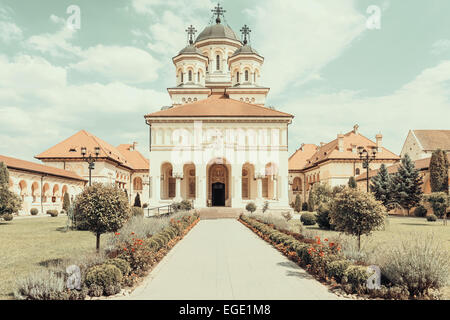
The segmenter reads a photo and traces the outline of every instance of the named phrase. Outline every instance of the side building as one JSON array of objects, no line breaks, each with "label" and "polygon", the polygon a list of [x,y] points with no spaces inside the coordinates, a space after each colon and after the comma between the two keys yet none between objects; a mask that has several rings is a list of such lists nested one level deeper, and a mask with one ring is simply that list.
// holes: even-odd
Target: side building
[{"label": "side building", "polygon": [[421,159],[430,158],[432,154],[435,150],[440,149],[450,153],[450,130],[410,130],[408,134],[402,149],[401,154],[402,159],[407,153],[413,161]]},{"label": "side building", "polygon": [[0,161],[5,164],[9,172],[9,184],[10,190],[20,196],[23,202],[22,208],[19,212],[20,215],[29,214],[32,208],[37,209],[39,213],[46,213],[47,210],[61,210],[65,193],[68,193],[71,200],[83,190],[88,181],[74,172],[40,164],[10,157],[2,155],[0,155]]},{"label": "side building", "polygon": [[358,125],[355,125],[352,131],[345,134],[338,134],[337,138],[327,143],[322,143],[318,146],[312,145],[304,145],[290,157],[289,162],[290,203],[294,202],[297,194],[300,195],[302,202],[306,202],[308,198],[310,189],[315,183],[322,182],[328,183],[331,187],[347,184],[350,177],[355,177],[360,175],[366,170],[363,166],[363,161],[360,157],[358,149],[362,147],[370,153],[376,152],[376,157],[369,165],[370,169],[377,169],[383,164],[389,166],[398,162],[400,157],[382,146],[382,134],[377,134],[374,142],[360,133]]}]

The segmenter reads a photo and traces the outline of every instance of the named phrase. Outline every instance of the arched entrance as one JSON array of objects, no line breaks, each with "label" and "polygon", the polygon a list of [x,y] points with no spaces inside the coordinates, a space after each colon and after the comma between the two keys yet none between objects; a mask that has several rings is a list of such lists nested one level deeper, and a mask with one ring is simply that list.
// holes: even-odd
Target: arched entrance
[{"label": "arched entrance", "polygon": [[226,165],[221,163],[216,163],[211,165],[209,169],[209,191],[208,198],[212,206],[227,206],[227,200],[229,197],[229,184],[228,169]]}]

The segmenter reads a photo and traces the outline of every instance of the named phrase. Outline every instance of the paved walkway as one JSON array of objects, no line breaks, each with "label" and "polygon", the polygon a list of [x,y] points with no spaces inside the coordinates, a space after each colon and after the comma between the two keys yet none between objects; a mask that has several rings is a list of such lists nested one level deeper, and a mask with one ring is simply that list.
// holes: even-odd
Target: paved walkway
[{"label": "paved walkway", "polygon": [[168,299],[172,300],[195,299],[209,299],[213,300],[230,299],[262,299],[266,300],[313,299],[339,299],[336,295],[328,291],[326,287],[314,279],[302,269],[288,259],[235,219],[224,219],[222,220],[201,220],[182,241],[178,243],[151,273],[141,286],[134,290],[132,294],[120,299],[138,299],[149,300]]}]

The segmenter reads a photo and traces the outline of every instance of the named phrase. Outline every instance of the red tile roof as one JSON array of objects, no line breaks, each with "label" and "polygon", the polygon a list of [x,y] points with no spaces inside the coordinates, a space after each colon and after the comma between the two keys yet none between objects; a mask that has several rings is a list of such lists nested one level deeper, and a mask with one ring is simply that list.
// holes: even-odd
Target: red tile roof
[{"label": "red tile roof", "polygon": [[413,130],[415,136],[416,136],[423,148],[423,150],[429,151],[433,151],[439,149],[446,150],[450,150],[450,130]]},{"label": "red tile roof", "polygon": [[[367,138],[359,133],[353,130],[343,135],[343,151],[339,151],[339,143],[338,138],[320,147],[310,158],[304,168],[305,169],[312,167],[319,163],[329,159],[345,159],[360,160],[359,153],[351,151],[353,147],[363,146],[366,150],[370,150],[376,146],[376,143]],[[400,157],[383,147],[382,147],[380,152],[377,154],[377,158],[385,160],[399,160]]]},{"label": "red tile roof", "polygon": [[293,118],[293,116],[289,114],[259,105],[243,102],[228,98],[228,97],[222,94],[213,94],[207,98],[196,102],[173,107],[169,109],[163,110],[146,115],[145,118],[172,117],[270,117]]},{"label": "red tile roof", "polygon": [[52,167],[23,160],[2,155],[0,155],[0,162],[4,162],[9,170],[10,169],[23,170],[40,174],[44,174],[76,180],[83,181],[87,181],[75,173],[71,171],[64,170]]},{"label": "red tile roof", "polygon": [[302,144],[302,146],[293,153],[289,158],[288,162],[289,170],[299,170],[303,169],[306,164],[308,159],[310,159],[313,154],[317,151],[318,147],[317,145],[311,144]]},{"label": "red tile roof", "polygon": [[127,159],[129,164],[131,165],[134,170],[149,170],[149,160],[142,155],[139,151],[135,150],[133,150],[133,145],[131,144],[122,144],[117,147],[117,148],[122,155]]}]

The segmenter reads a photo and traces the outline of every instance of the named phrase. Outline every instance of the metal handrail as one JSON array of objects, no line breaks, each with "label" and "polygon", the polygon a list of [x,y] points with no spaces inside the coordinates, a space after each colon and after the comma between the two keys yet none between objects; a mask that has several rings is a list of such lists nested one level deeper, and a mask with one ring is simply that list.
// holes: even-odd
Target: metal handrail
[{"label": "metal handrail", "polygon": [[[151,211],[157,210],[157,216],[165,215],[169,215],[174,212],[171,204],[169,205],[160,206],[156,207],[146,208],[147,212],[147,216],[150,217],[151,217],[150,214]],[[167,212],[166,212],[162,214],[160,212],[163,208],[167,208]]]}]

